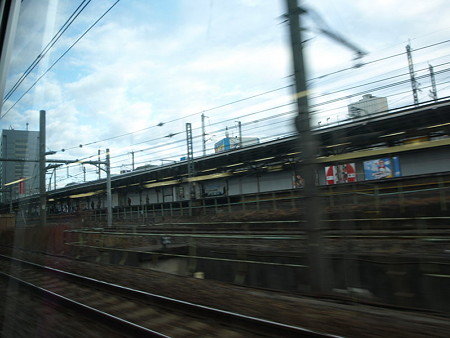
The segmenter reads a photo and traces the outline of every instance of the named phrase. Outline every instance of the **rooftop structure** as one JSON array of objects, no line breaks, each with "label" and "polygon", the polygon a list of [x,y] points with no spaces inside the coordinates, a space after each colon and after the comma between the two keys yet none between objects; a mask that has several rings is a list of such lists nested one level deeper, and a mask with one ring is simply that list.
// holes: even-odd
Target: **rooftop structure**
[{"label": "rooftop structure", "polygon": [[369,115],[380,113],[388,111],[388,105],[387,98],[383,97],[376,97],[370,94],[365,94],[367,95],[363,95],[363,98],[357,102],[349,105],[348,110],[349,116],[352,118],[356,118]]}]

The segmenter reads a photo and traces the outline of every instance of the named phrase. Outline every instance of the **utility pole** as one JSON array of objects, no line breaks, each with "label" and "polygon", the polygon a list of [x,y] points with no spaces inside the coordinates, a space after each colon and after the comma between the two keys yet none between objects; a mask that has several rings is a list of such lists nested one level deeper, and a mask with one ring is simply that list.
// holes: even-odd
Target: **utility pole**
[{"label": "utility pole", "polygon": [[406,47],[407,56],[408,60],[409,72],[410,73],[411,85],[413,94],[414,104],[415,105],[417,106],[419,104],[418,99],[418,93],[417,95],[418,88],[417,79],[416,81],[414,70],[412,57],[411,48],[409,44]]},{"label": "utility pole", "polygon": [[431,81],[432,90],[431,88],[430,93],[430,97],[435,101],[437,101],[438,100],[437,95],[437,91],[435,79],[434,70],[432,65],[429,65],[429,69]]},{"label": "utility pole", "polygon": [[110,162],[110,153],[109,149],[110,148],[106,149],[106,165],[107,185],[107,226],[110,227],[112,226],[112,200],[111,183]]},{"label": "utility pole", "polygon": [[46,207],[46,157],[45,159],[46,153],[46,110],[40,110],[40,118],[39,141],[39,186],[40,196],[39,201],[40,226],[46,226],[47,222],[46,213],[47,212]]},{"label": "utility pole", "polygon": [[298,114],[295,121],[299,136],[299,146],[302,156],[302,161],[300,171],[305,183],[303,189],[304,197],[304,206],[306,221],[306,229],[308,241],[307,255],[309,272],[309,281],[312,293],[323,293],[326,291],[325,282],[325,265],[324,267],[321,221],[321,208],[316,185],[316,158],[318,151],[318,147],[311,130],[308,98],[307,94],[306,75],[303,57],[303,51],[302,28],[300,24],[301,15],[305,13],[304,9],[298,7],[297,0],[286,0],[288,13],[287,16],[289,24],[292,49],[293,63],[295,82],[295,97],[298,109]]},{"label": "utility pole", "polygon": [[51,190],[51,185],[52,181],[53,173],[50,175],[48,186],[48,190]]},{"label": "utility pole", "polygon": [[[100,181],[101,177],[101,170],[99,166],[98,168],[98,178]],[[101,153],[100,149],[98,149],[98,162],[100,162],[100,153]]]},{"label": "utility pole", "polygon": [[86,168],[87,167],[83,166],[83,182],[86,182]]},{"label": "utility pole", "polygon": [[[112,203],[111,180],[111,175],[110,154],[109,149],[106,149],[106,161],[83,161],[82,164],[87,164],[96,165],[100,170],[104,170],[106,173],[107,179],[106,177],[107,200],[107,224],[109,227],[112,226]],[[57,164],[61,164],[80,163],[80,160],[60,160],[54,159],[50,161],[54,165],[50,165],[49,168],[54,167],[56,168]],[[49,152],[45,154],[51,155],[56,152]],[[100,165],[105,165],[106,168],[102,169]]]},{"label": "utility pole", "polygon": [[132,158],[132,170],[133,172],[135,168],[135,164],[134,151],[131,152]]},{"label": "utility pole", "polygon": [[[186,129],[187,151],[187,160],[188,178],[191,178],[194,174],[193,150],[192,128],[191,123],[186,123]],[[192,200],[194,199],[195,195],[195,191],[193,191],[193,186],[191,181],[189,181],[188,186],[189,209],[189,215],[192,216]]]},{"label": "utility pole", "polygon": [[240,121],[236,121],[238,122],[238,126],[239,142],[239,148],[242,148],[242,125]]},{"label": "utility pole", "polygon": [[203,156],[206,156],[206,140],[205,123],[205,116],[203,112],[201,116],[202,130],[202,136],[203,152]]}]

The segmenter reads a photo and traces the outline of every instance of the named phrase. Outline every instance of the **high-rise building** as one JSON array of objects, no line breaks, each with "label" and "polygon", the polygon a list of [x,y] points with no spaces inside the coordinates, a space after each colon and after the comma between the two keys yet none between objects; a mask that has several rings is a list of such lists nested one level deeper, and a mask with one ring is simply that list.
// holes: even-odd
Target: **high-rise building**
[{"label": "high-rise building", "polygon": [[389,111],[388,110],[388,103],[386,97],[376,97],[370,94],[365,94],[362,99],[355,103],[350,104],[348,107],[349,116],[352,118],[356,118]]},{"label": "high-rise building", "polygon": [[[39,164],[37,161],[39,158],[39,131],[10,130],[3,130],[1,140],[1,156],[2,160],[0,163],[0,180],[2,191],[2,203],[21,196],[39,193],[39,173],[38,175]],[[15,159],[22,160],[17,162],[13,161]]]}]

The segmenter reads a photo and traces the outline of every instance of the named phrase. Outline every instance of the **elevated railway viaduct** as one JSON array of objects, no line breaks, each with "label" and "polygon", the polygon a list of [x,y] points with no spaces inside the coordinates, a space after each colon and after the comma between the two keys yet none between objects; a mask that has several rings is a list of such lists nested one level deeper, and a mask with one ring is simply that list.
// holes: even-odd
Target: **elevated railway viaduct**
[{"label": "elevated railway viaduct", "polygon": [[[336,202],[336,195],[354,193],[352,199],[355,204],[370,196],[374,205],[392,197],[393,189],[397,192],[396,199],[404,201],[404,197],[421,188],[434,189],[442,208],[446,208],[446,197],[448,186],[450,162],[450,99],[397,111],[391,111],[363,117],[316,129],[314,133],[320,145],[320,152],[317,157],[317,184],[321,187],[322,195],[327,197],[326,205],[333,206]],[[201,215],[228,211],[263,210],[276,210],[288,207],[292,209],[301,206],[301,178],[298,173],[303,159],[297,148],[302,136],[295,135],[259,144],[201,157],[194,158],[194,175],[188,178],[186,161],[147,169],[142,169],[112,177],[112,195],[114,220],[135,218],[144,221],[160,216]],[[102,179],[48,191],[48,213],[52,215],[88,211],[98,222],[106,217],[106,180]],[[37,195],[13,201],[14,209],[22,213],[23,218],[31,217],[37,213]],[[381,161],[387,161],[391,175],[378,176],[377,169]]]}]

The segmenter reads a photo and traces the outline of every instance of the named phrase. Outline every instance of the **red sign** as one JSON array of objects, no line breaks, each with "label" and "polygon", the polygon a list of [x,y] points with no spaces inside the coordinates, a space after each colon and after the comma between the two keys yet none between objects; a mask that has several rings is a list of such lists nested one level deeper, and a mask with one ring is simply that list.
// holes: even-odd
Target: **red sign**
[{"label": "red sign", "polygon": [[345,164],[342,164],[334,166],[326,166],[325,169],[326,180],[326,184],[329,185],[340,183],[356,182],[356,172],[354,163],[349,163]]},{"label": "red sign", "polygon": [[331,185],[337,183],[336,175],[336,171],[335,166],[326,166],[325,169],[326,179],[326,183],[327,185]]}]

